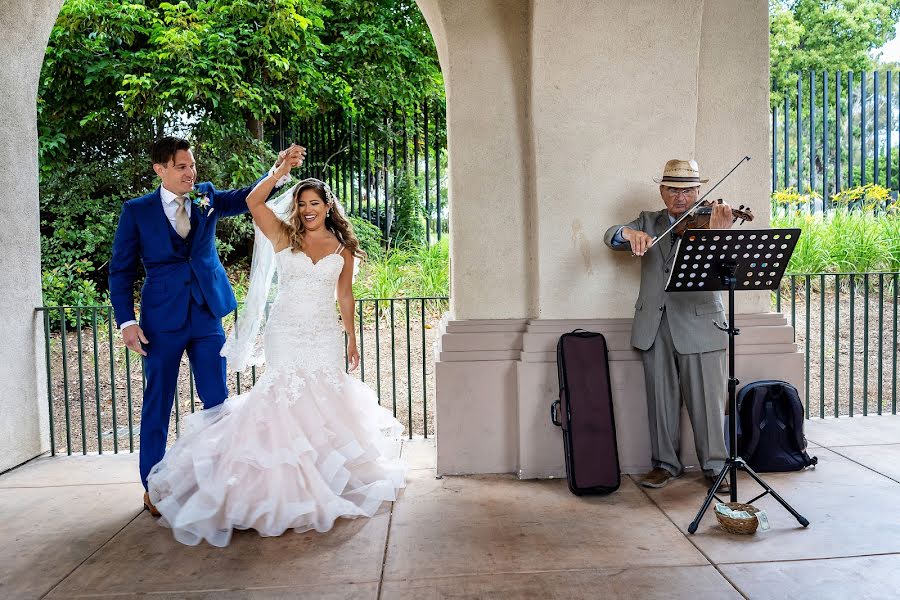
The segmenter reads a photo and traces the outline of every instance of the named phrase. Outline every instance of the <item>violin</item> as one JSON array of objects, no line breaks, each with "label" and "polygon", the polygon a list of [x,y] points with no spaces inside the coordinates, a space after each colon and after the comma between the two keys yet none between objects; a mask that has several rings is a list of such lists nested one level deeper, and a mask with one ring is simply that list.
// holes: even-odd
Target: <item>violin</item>
[{"label": "violin", "polygon": [[[681,236],[687,229],[709,229],[712,212],[714,204],[722,204],[723,200],[721,198],[715,201],[703,200],[693,212],[684,219],[680,221],[674,229],[675,235]],[[742,205],[736,209],[732,208],[732,224],[740,218],[742,224],[747,221],[752,221],[754,217],[749,207]]]},{"label": "violin", "polygon": [[[726,174],[702,196],[663,233],[653,238],[647,249],[651,248],[669,233],[674,230],[679,235],[691,228],[709,228],[713,203],[704,199],[708,195],[726,179],[740,166],[745,162],[750,160],[750,156],[745,156]],[[732,209],[734,218],[733,222],[740,218],[742,222],[752,220],[753,216],[749,209],[742,205],[737,209]],[[717,202],[722,203],[721,198]]]}]

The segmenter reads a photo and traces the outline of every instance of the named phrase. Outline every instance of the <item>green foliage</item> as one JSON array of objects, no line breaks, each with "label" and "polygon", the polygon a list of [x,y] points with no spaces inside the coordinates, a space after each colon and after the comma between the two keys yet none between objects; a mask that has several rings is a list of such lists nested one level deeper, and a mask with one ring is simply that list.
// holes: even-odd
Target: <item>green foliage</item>
[{"label": "green foliage", "polygon": [[425,297],[432,297],[449,296],[449,247],[448,238],[445,237],[439,242],[430,246],[421,244],[412,255],[410,274],[410,278],[414,283],[417,293]]},{"label": "green foliage", "polygon": [[330,69],[347,88],[353,107],[361,113],[371,115],[376,123],[386,111],[395,108],[402,109],[420,104],[423,98],[443,98],[444,84],[432,38],[426,22],[415,2],[411,0],[326,0],[325,4],[330,12],[321,39],[325,49],[323,56]]},{"label": "green foliage", "polygon": [[366,254],[368,260],[378,261],[383,255],[382,238],[380,230],[374,225],[363,218],[355,216],[347,216],[353,227],[354,234],[359,241],[362,249]]},{"label": "green foliage", "polygon": [[[122,201],[144,194],[158,184],[147,156],[151,141],[164,134],[177,134],[191,139],[201,180],[213,181],[220,190],[249,185],[269,167],[275,154],[263,141],[266,127],[281,114],[287,127],[313,115],[338,110],[378,122],[385,107],[407,109],[427,96],[442,98],[443,84],[431,35],[415,3],[404,0],[197,0],[174,2],[134,2],[123,0],[66,0],[51,33],[38,89],[38,112],[43,264],[47,285],[54,285],[52,273],[78,261],[88,262],[74,288],[105,290],[111,241]],[[239,263],[249,255],[252,226],[248,217],[220,220],[217,232],[219,251],[226,263]],[[381,252],[378,242],[370,245],[374,256]]]},{"label": "green foliage", "polygon": [[380,259],[365,261],[354,284],[354,293],[357,298],[433,297],[449,296],[449,247],[447,238],[443,238],[440,242],[431,246],[421,245],[414,248],[395,248],[388,251]]},{"label": "green foliage", "polygon": [[784,91],[796,88],[798,71],[856,71],[871,70],[875,63],[870,53],[894,38],[894,27],[900,18],[900,0],[769,0],[770,32],[771,98],[772,106],[782,105]]},{"label": "green foliage", "polygon": [[[96,285],[89,277],[94,268],[89,261],[81,260],[68,264],[64,264],[42,271],[42,279],[43,301],[44,306],[91,306],[106,305],[108,301],[108,293],[99,291]],[[74,311],[66,310],[67,322],[73,327],[76,323],[76,316]],[[51,316],[57,319],[57,314]]]},{"label": "green foliage", "polygon": [[390,222],[391,227],[389,234],[392,246],[401,247],[417,248],[425,242],[425,221],[423,205],[423,190],[409,173],[404,173],[397,180],[393,192],[392,206],[393,218]]},{"label": "green foliage", "polygon": [[825,213],[812,214],[796,207],[803,204],[786,201],[798,195],[792,190],[777,192],[773,197],[772,227],[800,228],[802,233],[788,267],[790,273],[806,274],[810,273],[894,271],[900,267],[900,212],[896,203],[888,202],[888,191],[880,186],[868,185],[847,190],[832,199],[835,208]]}]

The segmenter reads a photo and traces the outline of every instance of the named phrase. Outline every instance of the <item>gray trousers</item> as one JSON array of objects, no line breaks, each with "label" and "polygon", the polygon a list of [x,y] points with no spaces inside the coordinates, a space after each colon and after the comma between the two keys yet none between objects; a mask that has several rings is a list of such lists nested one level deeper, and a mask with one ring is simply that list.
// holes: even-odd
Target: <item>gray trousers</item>
[{"label": "gray trousers", "polygon": [[645,376],[653,466],[664,468],[675,476],[684,469],[679,457],[681,410],[682,400],[686,405],[692,426],[700,465],[705,474],[717,474],[723,467],[727,453],[724,440],[723,415],[727,391],[726,354],[724,350],[692,354],[679,354],[673,343],[667,317],[664,312],[653,346],[642,353]]}]

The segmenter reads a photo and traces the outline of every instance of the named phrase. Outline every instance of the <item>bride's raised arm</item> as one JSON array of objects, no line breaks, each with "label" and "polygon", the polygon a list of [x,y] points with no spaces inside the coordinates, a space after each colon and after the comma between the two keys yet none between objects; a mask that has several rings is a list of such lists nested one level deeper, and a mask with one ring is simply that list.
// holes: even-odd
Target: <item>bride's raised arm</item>
[{"label": "bride's raised arm", "polygon": [[246,202],[253,219],[257,226],[270,241],[277,250],[285,235],[284,223],[266,204],[266,200],[273,189],[277,181],[289,173],[292,168],[301,164],[305,154],[305,149],[299,146],[292,146],[288,151],[286,156],[273,172],[269,173],[251,192],[246,198]]}]

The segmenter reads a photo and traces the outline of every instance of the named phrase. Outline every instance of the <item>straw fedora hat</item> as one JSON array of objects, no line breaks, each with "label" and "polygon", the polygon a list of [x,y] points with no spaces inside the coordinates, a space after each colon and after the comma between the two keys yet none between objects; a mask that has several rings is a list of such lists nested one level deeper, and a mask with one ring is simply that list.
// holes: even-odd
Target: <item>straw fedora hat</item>
[{"label": "straw fedora hat", "polygon": [[665,165],[662,178],[652,178],[656,183],[676,188],[685,188],[696,187],[703,183],[709,182],[709,179],[700,179],[698,163],[694,160],[684,160],[674,159],[668,161]]}]

